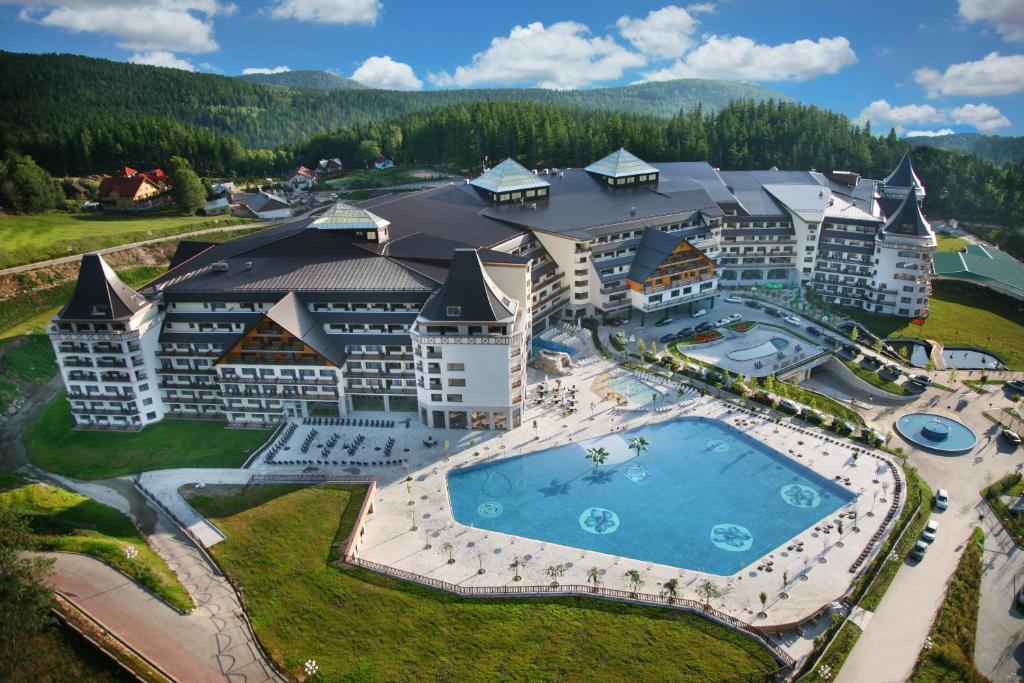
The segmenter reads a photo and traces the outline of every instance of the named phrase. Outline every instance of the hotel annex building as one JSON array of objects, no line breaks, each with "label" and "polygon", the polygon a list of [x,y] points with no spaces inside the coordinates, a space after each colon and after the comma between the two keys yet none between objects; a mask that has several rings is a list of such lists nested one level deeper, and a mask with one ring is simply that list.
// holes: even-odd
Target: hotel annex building
[{"label": "hotel annex building", "polygon": [[642,316],[647,320],[712,307],[720,290],[772,283],[807,286],[837,305],[853,306],[879,315],[927,316],[930,262],[936,239],[919,206],[925,193],[907,155],[885,181],[867,180],[851,172],[721,171],[697,161],[648,164],[622,148],[582,169],[526,169],[510,158],[466,183],[330,207],[326,212],[219,244],[182,241],[166,273],[136,291],[125,285],[97,253],[84,256],[73,297],[48,327],[76,423],[83,428],[138,429],[166,417],[222,419],[237,425],[270,425],[288,417],[382,411],[413,414],[432,427],[506,429],[521,425],[531,337],[551,325],[587,315],[605,319]]}]

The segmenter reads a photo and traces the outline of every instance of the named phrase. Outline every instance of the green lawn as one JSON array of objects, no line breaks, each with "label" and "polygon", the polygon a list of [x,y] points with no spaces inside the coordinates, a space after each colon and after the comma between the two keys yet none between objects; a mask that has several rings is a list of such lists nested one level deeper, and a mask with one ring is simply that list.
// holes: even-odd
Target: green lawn
[{"label": "green lawn", "polygon": [[937,235],[937,253],[959,252],[966,248],[970,242],[964,238],[945,235]]},{"label": "green lawn", "polygon": [[35,215],[0,215],[0,243],[5,247],[0,253],[0,268],[4,268],[133,242],[203,229],[247,223],[255,220],[229,217],[209,217],[182,215],[176,208],[149,212],[113,212],[105,211],[72,213],[52,212]]},{"label": "green lawn", "polygon": [[862,629],[851,621],[847,621],[841,628],[836,637],[816,668],[801,679],[801,683],[817,683],[832,680],[836,678],[842,666],[862,633]]},{"label": "green lawn", "polygon": [[984,534],[980,528],[975,528],[967,544],[956,571],[951,579],[945,598],[930,632],[932,647],[921,651],[913,673],[910,679],[911,683],[985,683],[989,681],[974,666],[975,639],[981,587]]},{"label": "green lawn", "polygon": [[1021,304],[1005,300],[982,288],[955,288],[940,281],[933,284],[934,292],[929,301],[930,315],[924,325],[915,325],[907,319],[888,316],[874,316],[865,312],[843,309],[844,313],[862,323],[875,334],[884,337],[933,339],[948,345],[970,345],[989,349],[1000,356],[1013,370],[1024,370],[1024,315],[1021,311]]},{"label": "green lawn", "polygon": [[883,391],[896,395],[907,395],[907,390],[903,385],[882,378],[874,371],[861,366],[858,362],[841,359],[844,364],[848,368],[859,378],[877,388]]},{"label": "green lawn", "polygon": [[[12,508],[28,518],[32,529],[39,541],[39,549],[77,552],[102,559],[132,577],[142,585],[182,611],[188,611],[194,606],[186,591],[163,559],[159,557],[139,534],[130,520],[118,511],[73,492],[43,484],[29,484],[0,492],[0,506]],[[127,557],[124,550],[129,547],[135,548],[137,555],[133,560]]]},{"label": "green lawn", "polygon": [[183,420],[165,420],[149,426],[138,432],[117,432],[74,430],[69,406],[63,391],[27,430],[26,443],[30,459],[38,467],[67,476],[88,479],[115,477],[151,470],[185,467],[239,467],[253,450],[266,441],[271,432],[267,430],[228,429],[221,421]]},{"label": "green lawn", "polygon": [[190,502],[227,534],[227,540],[210,548],[213,554],[244,591],[247,609],[257,634],[275,660],[296,675],[306,659],[316,659],[324,681],[508,681],[623,680],[648,681],[760,681],[777,666],[772,656],[754,641],[692,614],[588,599],[467,600],[414,585],[400,583],[363,570],[341,570],[326,564],[332,543],[346,535],[349,526],[338,523],[344,512],[359,503],[361,488],[326,486],[299,490],[283,488],[271,492],[255,486],[243,496],[221,499],[195,496]]},{"label": "green lawn", "polygon": [[0,411],[5,411],[10,403],[23,392],[25,387],[46,381],[58,371],[50,342],[44,335],[32,335],[25,337],[0,343]]}]

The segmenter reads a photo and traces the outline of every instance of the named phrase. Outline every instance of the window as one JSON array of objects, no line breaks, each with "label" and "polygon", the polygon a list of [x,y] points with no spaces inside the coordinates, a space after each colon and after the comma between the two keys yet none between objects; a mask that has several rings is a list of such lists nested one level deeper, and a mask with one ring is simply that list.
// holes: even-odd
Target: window
[{"label": "window", "polygon": [[145,398],[142,403],[145,407],[146,406],[152,405],[154,399],[150,398]]},{"label": "window", "polygon": [[447,371],[464,371],[465,367],[464,363],[447,363]]},{"label": "window", "polygon": [[448,394],[446,398],[448,402],[462,402],[463,399],[462,394]]},{"label": "window", "polygon": [[461,306],[447,306],[446,311],[446,315],[450,317],[455,317],[461,315]]},{"label": "window", "polygon": [[449,378],[448,383],[449,386],[458,387],[466,387],[466,380],[463,378]]}]

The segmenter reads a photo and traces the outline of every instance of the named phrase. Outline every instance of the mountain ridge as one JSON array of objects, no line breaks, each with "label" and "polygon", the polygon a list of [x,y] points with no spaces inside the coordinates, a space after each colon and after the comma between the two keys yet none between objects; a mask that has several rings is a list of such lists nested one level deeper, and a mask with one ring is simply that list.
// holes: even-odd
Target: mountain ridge
[{"label": "mountain ridge", "polygon": [[1007,161],[1018,163],[1024,161],[1024,137],[989,135],[974,133],[953,133],[948,135],[936,136],[914,136],[903,138],[906,142],[914,146],[932,147],[951,151],[978,155],[998,164]]},{"label": "mountain ridge", "polygon": [[325,90],[369,89],[366,85],[352,79],[339,76],[329,71],[315,70],[295,70],[275,73],[256,73],[233,76],[238,79],[259,85],[283,87],[296,89]]}]

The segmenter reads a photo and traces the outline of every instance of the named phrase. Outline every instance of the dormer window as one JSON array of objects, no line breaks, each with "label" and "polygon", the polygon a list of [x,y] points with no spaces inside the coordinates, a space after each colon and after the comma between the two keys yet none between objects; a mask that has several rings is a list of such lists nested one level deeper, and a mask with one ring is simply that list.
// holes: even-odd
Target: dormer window
[{"label": "dormer window", "polygon": [[109,313],[109,307],[105,305],[93,305],[91,311],[91,316],[107,316]]},{"label": "dormer window", "polygon": [[449,317],[457,317],[461,315],[461,306],[446,306],[446,315]]}]

